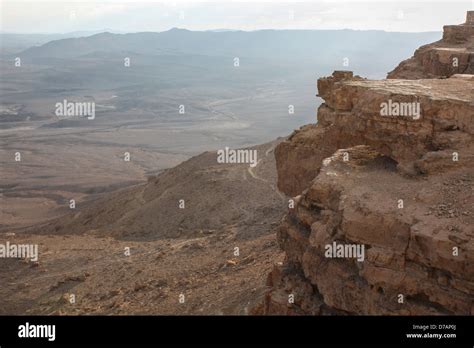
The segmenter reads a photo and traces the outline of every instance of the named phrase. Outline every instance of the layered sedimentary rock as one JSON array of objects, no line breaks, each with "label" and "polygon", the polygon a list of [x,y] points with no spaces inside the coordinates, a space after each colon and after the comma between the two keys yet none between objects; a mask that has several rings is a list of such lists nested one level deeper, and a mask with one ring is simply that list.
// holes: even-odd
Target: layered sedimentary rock
[{"label": "layered sedimentary rock", "polygon": [[[393,161],[367,146],[357,146],[347,149],[341,149],[324,161],[321,171],[306,191],[296,198],[296,205],[285,218],[277,233],[279,244],[286,254],[285,263],[276,266],[268,279],[269,291],[260,313],[269,314],[474,314],[474,233],[472,229],[474,218],[472,189],[474,178],[474,167],[470,161],[459,168],[440,174],[417,179],[403,177],[398,174]],[[359,254],[328,255],[327,250],[335,244],[340,247],[363,248],[362,258]]]},{"label": "layered sedimentary rock", "polygon": [[[474,132],[474,78],[470,75],[455,75],[448,79],[398,80],[366,80],[359,77],[353,77],[351,72],[335,72],[331,77],[318,79],[318,94],[326,101],[318,108],[318,124],[305,126],[295,132],[285,141],[278,146],[275,152],[278,172],[278,186],[280,190],[292,196],[300,194],[309,184],[319,171],[323,159],[333,154],[336,150],[357,145],[369,145],[381,153],[390,157],[398,163],[399,170],[406,174],[416,175],[430,170],[425,162],[433,158],[433,151],[437,156],[444,151],[460,151],[466,156],[470,155],[465,148],[472,140]],[[381,115],[384,104],[399,107],[399,112],[407,115]],[[443,164],[448,166],[450,162]]]},{"label": "layered sedimentary rock", "polygon": [[[349,72],[335,72],[332,76],[318,80],[318,92],[325,102],[318,108],[317,125],[307,125],[296,131],[275,149],[279,189],[294,198],[289,202],[289,210],[277,232],[279,245],[285,252],[285,262],[277,265],[268,277],[269,290],[263,303],[254,313],[268,314],[474,314],[474,89],[474,75],[457,74],[441,79],[390,79],[378,81],[364,79]],[[471,29],[445,28],[445,41],[457,40]],[[467,28],[472,24],[472,14],[468,14]],[[424,70],[417,70],[424,77]]]},{"label": "layered sedimentary rock", "polygon": [[397,67],[393,71],[388,74],[388,78],[411,79],[446,77],[456,74],[474,74],[474,11],[468,11],[465,24],[458,25],[446,25],[443,29],[443,36],[440,41],[427,45],[423,46],[416,50],[413,57],[404,61]]}]

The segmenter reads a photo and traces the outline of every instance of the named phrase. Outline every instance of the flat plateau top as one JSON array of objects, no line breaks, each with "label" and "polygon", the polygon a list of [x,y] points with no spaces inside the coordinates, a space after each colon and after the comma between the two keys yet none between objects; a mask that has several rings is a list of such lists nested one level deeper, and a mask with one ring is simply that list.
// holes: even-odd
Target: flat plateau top
[{"label": "flat plateau top", "polygon": [[474,102],[474,75],[455,75],[446,79],[430,79],[412,80],[394,79],[376,80],[342,81],[343,84],[350,86],[355,86],[369,89],[384,94],[413,95],[424,96],[431,99],[442,100],[455,100],[473,104]]}]

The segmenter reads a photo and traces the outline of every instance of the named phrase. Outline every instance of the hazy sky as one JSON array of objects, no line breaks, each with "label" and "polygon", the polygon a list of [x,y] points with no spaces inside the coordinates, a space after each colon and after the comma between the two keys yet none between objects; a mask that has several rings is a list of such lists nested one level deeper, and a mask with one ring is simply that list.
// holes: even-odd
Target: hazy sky
[{"label": "hazy sky", "polygon": [[222,1],[213,3],[202,1],[165,1],[85,0],[52,0],[46,1],[0,0],[1,21],[0,30],[6,32],[39,33],[62,33],[76,31],[93,31],[107,29],[124,32],[151,31],[163,31],[175,27],[185,28],[193,30],[228,29],[254,30],[259,29],[378,29],[390,31],[441,31],[444,24],[458,24],[464,22],[466,11],[474,8],[474,0],[454,1],[439,0],[421,1],[400,0],[396,1],[275,1]]}]

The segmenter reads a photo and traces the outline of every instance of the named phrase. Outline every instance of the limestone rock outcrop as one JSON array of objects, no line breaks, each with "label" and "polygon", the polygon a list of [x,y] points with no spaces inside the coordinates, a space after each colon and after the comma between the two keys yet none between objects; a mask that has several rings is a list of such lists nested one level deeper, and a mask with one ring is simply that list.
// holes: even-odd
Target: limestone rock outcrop
[{"label": "limestone rock outcrop", "polygon": [[[268,284],[271,288],[267,295],[263,312],[267,314],[445,314],[474,314],[474,230],[474,200],[473,196],[474,168],[470,161],[465,166],[421,179],[406,178],[398,174],[393,160],[364,145],[340,150],[324,161],[320,173],[303,194],[295,198],[296,202],[277,231],[279,244],[286,254],[285,264],[277,265],[269,277]],[[351,255],[343,254],[339,257],[327,257],[326,250],[335,244],[345,246],[364,246],[363,261]]]},{"label": "limestone rock outcrop", "polygon": [[466,23],[459,25],[446,25],[443,29],[443,36],[440,41],[427,45],[423,46],[416,50],[413,57],[400,63],[393,71],[388,74],[388,78],[403,79],[419,79],[426,78],[447,77],[456,74],[474,74],[474,11],[467,11]]},{"label": "limestone rock outcrop", "polygon": [[[269,287],[264,303],[254,311],[261,314],[385,314],[389,315],[448,314],[474,315],[474,74],[448,74],[449,78],[427,79],[426,65],[415,65],[416,74],[405,79],[368,80],[347,72],[334,72],[332,76],[318,80],[318,92],[325,102],[318,108],[317,124],[303,126],[277,147],[275,153],[277,164],[279,189],[291,197],[288,212],[277,230],[277,239],[286,256],[284,262],[275,266],[267,281]],[[464,46],[472,42],[473,13],[469,12],[466,25],[445,27],[443,42]],[[398,73],[410,73],[401,63]],[[469,40],[460,42],[467,36]]]},{"label": "limestone rock outcrop", "polygon": [[[333,154],[336,150],[357,145],[369,145],[381,153],[390,157],[398,163],[398,168],[404,173],[413,175],[431,170],[425,161],[432,162],[434,156],[439,156],[440,151],[461,151],[463,156],[473,156],[465,147],[472,143],[474,131],[474,75],[455,75],[447,79],[400,80],[390,79],[378,81],[353,77],[350,72],[335,72],[332,77],[318,79],[319,94],[325,101],[318,109],[318,125],[307,125],[296,131],[275,149],[278,173],[278,186],[280,190],[291,196],[297,195],[307,188],[318,172],[323,159]],[[407,115],[380,115],[385,104],[399,107],[399,114],[403,111]],[[448,167],[452,161],[444,163]]]}]

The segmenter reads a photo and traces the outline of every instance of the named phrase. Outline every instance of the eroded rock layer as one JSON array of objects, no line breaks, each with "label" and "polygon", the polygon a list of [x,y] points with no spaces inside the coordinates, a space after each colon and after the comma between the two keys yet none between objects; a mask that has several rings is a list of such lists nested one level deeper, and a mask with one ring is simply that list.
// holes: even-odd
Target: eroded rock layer
[{"label": "eroded rock layer", "polygon": [[[261,314],[384,314],[392,315],[445,314],[474,315],[474,198],[473,191],[474,167],[474,75],[449,73],[449,78],[426,79],[433,76],[427,66],[436,70],[436,61],[406,67],[414,61],[398,66],[398,76],[408,73],[410,77],[377,81],[364,79],[349,72],[334,72],[332,77],[318,79],[318,93],[325,100],[318,110],[318,124],[303,126],[277,147],[275,153],[277,165],[279,189],[294,198],[289,202],[289,211],[277,231],[279,245],[285,253],[285,262],[276,265],[267,280],[269,290],[262,305],[253,312]],[[474,14],[470,11],[466,25],[446,27],[442,43],[471,50]],[[417,74],[410,75],[412,67]]]},{"label": "eroded rock layer", "polygon": [[[319,174],[304,193],[296,198],[295,208],[291,209],[278,230],[278,241],[286,256],[285,262],[275,267],[268,280],[271,290],[267,295],[262,313],[271,314],[474,314],[474,233],[473,188],[474,166],[470,162],[444,173],[415,179],[398,175],[394,161],[366,146],[356,146],[348,149],[341,149],[324,161]],[[357,254],[328,257],[327,248],[335,244],[345,246],[364,246],[363,257],[356,258]]]},{"label": "eroded rock layer", "polygon": [[[454,166],[456,162],[442,160],[443,156],[448,159],[452,157],[452,152],[460,152],[464,156],[472,156],[468,145],[472,143],[474,131],[474,75],[455,75],[448,79],[398,80],[367,80],[352,76],[351,72],[335,72],[331,77],[318,79],[319,95],[326,101],[318,108],[318,124],[305,126],[295,132],[285,141],[280,144],[275,151],[278,173],[278,186],[280,190],[292,196],[299,194],[306,188],[319,171],[323,159],[333,154],[336,150],[357,145],[369,145],[382,154],[389,156],[397,162],[400,170],[407,174],[424,173],[435,170],[432,166]],[[404,108],[407,115],[380,115],[384,105],[398,105],[400,110]],[[414,112],[417,106],[420,111]]]},{"label": "eroded rock layer", "polygon": [[440,41],[427,45],[423,46],[416,50],[413,57],[400,63],[400,65],[388,74],[388,78],[407,79],[419,79],[426,78],[447,77],[456,74],[474,74],[474,11],[467,11],[466,23],[459,25],[446,25],[443,29],[443,36]]}]

